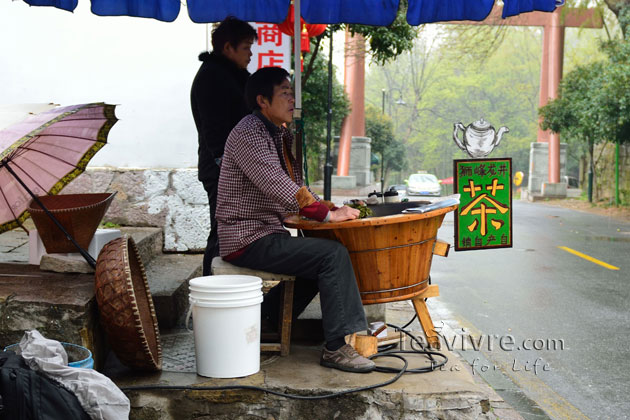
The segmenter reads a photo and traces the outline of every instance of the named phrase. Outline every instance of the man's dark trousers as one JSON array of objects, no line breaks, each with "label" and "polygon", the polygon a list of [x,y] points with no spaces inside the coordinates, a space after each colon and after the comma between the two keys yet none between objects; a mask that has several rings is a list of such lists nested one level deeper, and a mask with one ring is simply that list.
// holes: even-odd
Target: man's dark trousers
[{"label": "man's dark trousers", "polygon": [[[326,343],[355,332],[367,329],[367,323],[354,273],[348,251],[342,244],[331,240],[316,238],[293,237],[287,234],[275,234],[266,236],[249,245],[241,256],[229,262],[235,265],[269,272],[296,276],[293,313],[296,318],[306,307],[319,290],[320,295],[323,329]],[[279,308],[279,293],[274,293],[275,287],[265,298],[262,309],[263,313],[272,313]]]}]

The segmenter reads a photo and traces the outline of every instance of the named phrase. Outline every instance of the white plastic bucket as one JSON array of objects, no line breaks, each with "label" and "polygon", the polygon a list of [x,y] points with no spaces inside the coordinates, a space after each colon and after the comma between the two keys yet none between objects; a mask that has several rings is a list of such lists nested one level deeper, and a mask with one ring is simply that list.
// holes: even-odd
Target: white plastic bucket
[{"label": "white plastic bucket", "polygon": [[192,314],[197,370],[198,375],[215,378],[232,378],[252,375],[260,370],[260,305],[263,299],[261,279],[253,276],[235,275],[223,275],[219,276],[209,276],[192,279],[189,284],[190,292],[189,298],[190,306],[188,317]]}]

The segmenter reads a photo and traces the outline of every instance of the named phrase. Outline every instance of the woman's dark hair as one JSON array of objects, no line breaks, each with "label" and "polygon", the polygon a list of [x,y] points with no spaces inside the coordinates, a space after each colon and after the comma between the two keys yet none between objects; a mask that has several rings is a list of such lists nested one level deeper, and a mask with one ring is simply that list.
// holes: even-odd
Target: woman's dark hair
[{"label": "woman's dark hair", "polygon": [[212,32],[212,45],[215,52],[222,53],[225,43],[228,42],[235,50],[241,42],[253,39],[254,41],[258,39],[256,30],[246,22],[231,16],[221,22]]},{"label": "woman's dark hair", "polygon": [[274,86],[279,86],[289,77],[289,73],[285,69],[278,67],[266,67],[258,70],[249,77],[245,89],[245,98],[247,106],[252,110],[260,109],[256,99],[258,95],[261,95],[270,102],[272,101]]}]

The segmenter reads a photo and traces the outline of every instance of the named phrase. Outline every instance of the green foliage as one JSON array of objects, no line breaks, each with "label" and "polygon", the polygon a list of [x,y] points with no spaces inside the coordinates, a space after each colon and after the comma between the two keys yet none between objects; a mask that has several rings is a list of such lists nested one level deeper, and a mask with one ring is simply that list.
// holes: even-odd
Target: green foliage
[{"label": "green foliage", "polygon": [[[622,144],[630,142],[630,39],[618,39],[601,43],[602,51],[606,54],[606,59],[579,66],[565,75],[560,86],[560,97],[551,101],[544,107],[540,108],[539,113],[543,118],[542,127],[561,134],[575,145],[587,150],[589,156],[591,173],[596,173],[599,158],[595,160],[594,145],[603,142]],[[630,23],[630,6],[620,10],[618,15],[620,26],[626,29]],[[592,200],[592,191],[589,187],[589,200]]]},{"label": "green foliage", "polygon": [[[602,72],[598,76],[601,80],[600,104],[599,113],[604,137],[614,143],[623,143],[630,142],[630,39],[608,41],[601,46],[609,59]],[[620,11],[619,20],[622,27],[630,27],[630,5]]]},{"label": "green foliage", "polygon": [[541,126],[545,130],[549,129],[554,132],[563,134],[569,139],[575,139],[592,144],[602,140],[602,128],[598,113],[601,90],[601,80],[600,75],[605,67],[603,62],[596,62],[577,67],[563,78],[560,87],[560,97],[552,100],[538,111],[543,118]]},{"label": "green foliage", "polygon": [[411,26],[406,22],[407,1],[401,1],[397,15],[392,24],[386,27],[382,27],[352,24],[347,26],[352,34],[359,34],[363,35],[369,45],[371,54],[374,61],[382,65],[397,57],[401,54],[412,49],[414,40],[418,34],[418,29]]},{"label": "green foliage", "polygon": [[[393,128],[391,118],[384,114],[373,105],[366,106],[365,115],[366,135],[371,138],[371,142],[372,153],[376,153],[384,159],[385,174],[392,170],[395,171],[400,171],[407,168],[406,152],[403,143],[396,139],[393,132]],[[378,170],[382,167],[379,163]]]},{"label": "green foliage", "polygon": [[[564,135],[571,139],[585,143],[590,150],[594,144],[604,141],[619,143],[630,142],[630,40],[621,39],[602,43],[602,48],[608,59],[577,67],[564,76],[560,86],[560,97],[551,101],[539,111],[543,118],[542,127]],[[630,8],[621,11],[619,16],[622,26],[628,25],[630,18]]]},{"label": "green foliage", "polygon": [[386,90],[386,110],[392,119],[395,135],[405,146],[409,173],[425,170],[435,174],[440,178],[452,177],[453,165],[452,160],[468,157],[453,142],[454,123],[461,122],[466,125],[483,117],[497,129],[502,126],[510,127],[510,132],[504,135],[498,148],[490,157],[512,157],[514,169],[526,171],[528,166],[529,144],[536,141],[541,35],[540,30],[525,28],[508,28],[505,32],[506,43],[490,56],[480,60],[474,55],[447,53],[442,39],[418,38],[412,51],[403,54],[393,63],[371,69],[366,86],[366,98],[368,103],[380,107],[382,96],[381,88]]},{"label": "green foliage", "polygon": [[[309,177],[311,181],[322,179],[325,158],[328,105],[328,67],[327,58],[320,54],[314,59],[313,70],[302,91],[303,110],[303,117],[305,124],[306,157],[309,170]],[[332,107],[333,111],[332,136],[340,134],[342,121],[349,112],[349,102],[342,86],[336,79],[333,72],[333,90]]]}]

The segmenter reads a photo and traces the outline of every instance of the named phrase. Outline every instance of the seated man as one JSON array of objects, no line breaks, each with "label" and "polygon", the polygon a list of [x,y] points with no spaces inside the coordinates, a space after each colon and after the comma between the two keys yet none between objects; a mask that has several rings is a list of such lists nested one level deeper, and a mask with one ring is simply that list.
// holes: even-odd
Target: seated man
[{"label": "seated man", "polygon": [[[368,372],[374,369],[374,363],[358,354],[355,349],[345,343],[344,336],[367,328],[365,314],[347,249],[338,242],[316,238],[292,237],[283,226],[283,219],[292,212],[315,220],[337,222],[358,218],[359,211],[346,206],[339,208],[323,203],[304,185],[295,160],[291,153],[292,135],[284,125],[292,121],[294,98],[287,71],[280,68],[263,68],[254,73],[247,82],[245,93],[247,103],[254,112],[241,120],[230,133],[226,143],[218,186],[217,217],[220,252],[223,259],[235,265],[265,271],[296,276],[294,313],[299,315],[319,290],[325,342],[320,361],[323,366],[354,372]],[[269,294],[263,304],[263,313],[270,309]]]}]

